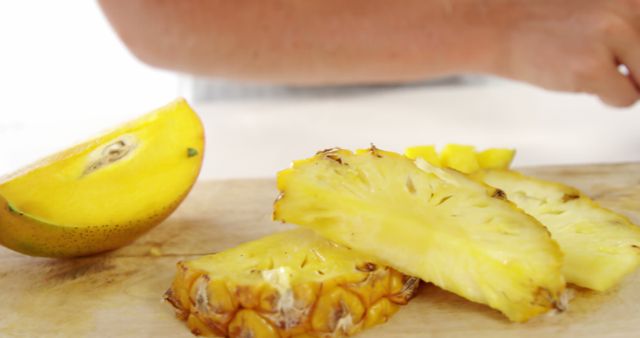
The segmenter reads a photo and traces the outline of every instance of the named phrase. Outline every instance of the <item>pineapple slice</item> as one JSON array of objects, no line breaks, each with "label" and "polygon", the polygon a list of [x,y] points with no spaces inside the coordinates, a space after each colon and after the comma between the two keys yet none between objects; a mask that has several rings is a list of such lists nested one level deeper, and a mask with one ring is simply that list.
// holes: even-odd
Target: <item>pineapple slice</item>
[{"label": "pineapple slice", "polygon": [[562,255],[557,245],[540,223],[505,200],[502,192],[482,185],[457,172],[438,168],[418,159],[416,163],[401,155],[372,148],[355,154],[347,150],[331,149],[320,152],[311,158],[294,162],[292,168],[279,172],[278,185],[281,194],[274,207],[274,219],[314,229],[325,237],[363,252],[407,274],[421,278],[473,301],[486,304],[502,312],[513,321],[525,321],[554,307],[564,287],[564,280],[561,273]]},{"label": "pineapple slice", "polygon": [[584,287],[600,291],[604,291],[619,283],[622,278],[637,268],[640,263],[640,229],[623,216],[601,207],[589,198],[581,194],[577,189],[557,183],[532,178],[513,171],[492,171],[476,173],[474,176],[490,185],[505,191],[508,198],[525,211],[536,218],[546,226],[560,246],[564,254],[563,274],[568,282]]},{"label": "pineapple slice", "polygon": [[178,317],[186,321],[193,333],[200,335],[234,337],[340,337],[349,336],[377,324],[383,323],[414,295],[419,285],[419,279],[406,276],[350,249],[333,243],[305,229],[298,229],[269,236],[220,253],[178,263],[178,274],[164,297],[176,308]]}]

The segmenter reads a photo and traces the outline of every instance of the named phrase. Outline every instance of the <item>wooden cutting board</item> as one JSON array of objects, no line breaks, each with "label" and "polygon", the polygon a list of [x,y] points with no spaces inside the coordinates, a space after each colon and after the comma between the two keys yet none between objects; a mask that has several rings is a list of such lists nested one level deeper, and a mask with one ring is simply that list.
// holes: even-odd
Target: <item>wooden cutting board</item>
[{"label": "wooden cutting board", "polygon": [[[64,260],[28,257],[0,248],[0,336],[41,337],[191,337],[183,323],[174,318],[172,307],[160,300],[173,278],[176,262],[183,259],[220,251],[290,226],[271,222],[271,206],[276,194],[273,180],[231,180],[200,182],[186,201],[170,219],[125,248],[100,256]],[[640,337],[640,274],[636,272],[615,289],[603,294],[582,290],[577,291],[568,311],[560,315],[538,317],[525,324],[511,324],[499,313],[481,305],[474,304],[431,285],[424,286],[418,297],[385,324],[364,333],[359,337],[492,337]],[[640,224],[640,164],[621,164],[563,167],[534,168],[523,171],[549,179],[564,182],[578,187],[604,205],[631,217],[636,224]]]}]

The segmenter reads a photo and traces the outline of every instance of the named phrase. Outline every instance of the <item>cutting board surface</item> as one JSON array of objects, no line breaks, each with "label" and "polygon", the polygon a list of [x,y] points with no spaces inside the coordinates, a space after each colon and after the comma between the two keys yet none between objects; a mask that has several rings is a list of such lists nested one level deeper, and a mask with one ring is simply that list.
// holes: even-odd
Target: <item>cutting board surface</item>
[{"label": "cutting board surface", "polygon": [[[175,264],[180,260],[220,251],[273,232],[288,229],[289,225],[275,223],[270,220],[272,203],[277,193],[273,180],[200,181],[177,212],[165,222],[128,246],[107,254],[84,258],[63,260],[27,257],[0,247],[0,337],[191,337],[189,331],[174,315],[171,307],[161,301],[161,296],[170,284],[175,272]],[[474,304],[431,285],[423,287],[418,297],[396,314],[388,323],[363,333],[358,337],[465,337],[640,337],[640,273],[634,273],[615,289],[603,294],[585,290],[577,291],[568,311],[559,315],[539,317],[525,324],[511,324],[499,313],[481,305]],[[576,186],[605,206],[629,216],[636,224],[640,224],[640,164],[531,168],[524,172]]]}]

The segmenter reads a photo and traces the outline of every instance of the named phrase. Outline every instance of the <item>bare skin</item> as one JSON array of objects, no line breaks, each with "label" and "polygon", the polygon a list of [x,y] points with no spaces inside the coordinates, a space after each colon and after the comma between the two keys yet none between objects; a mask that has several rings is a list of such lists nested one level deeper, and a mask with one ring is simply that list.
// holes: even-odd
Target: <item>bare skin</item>
[{"label": "bare skin", "polygon": [[[140,60],[155,66],[190,73],[254,81],[300,85],[382,83],[412,81],[463,73],[491,74],[531,83],[551,90],[592,93],[613,106],[630,106],[640,98],[640,91],[633,74],[640,74],[640,0],[412,0],[398,1],[376,0],[183,0],[179,1],[147,0],[99,0],[104,12],[123,41]],[[618,71],[618,64],[625,64],[631,72],[627,77]]]}]

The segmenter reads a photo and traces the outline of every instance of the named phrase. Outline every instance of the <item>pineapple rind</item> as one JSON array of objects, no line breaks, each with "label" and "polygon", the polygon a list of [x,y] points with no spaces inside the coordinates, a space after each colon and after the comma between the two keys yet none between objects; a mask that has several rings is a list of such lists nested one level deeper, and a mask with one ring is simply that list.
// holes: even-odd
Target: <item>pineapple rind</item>
[{"label": "pineapple rind", "polygon": [[335,149],[319,153],[311,158],[294,162],[293,166],[277,175],[281,195],[274,207],[274,219],[311,228],[327,238],[365,253],[407,274],[419,277],[476,302],[483,303],[501,311],[513,321],[523,321],[552,309],[564,287],[564,281],[561,273],[562,255],[557,245],[538,221],[522,212],[511,203],[503,199],[499,192],[451,170],[440,169],[420,160],[420,168],[404,156],[372,148],[355,154],[347,150]]},{"label": "pineapple rind", "polygon": [[364,329],[384,322],[414,295],[418,287],[417,279],[404,275],[346,247],[335,244],[304,228],[276,234],[250,242],[220,253],[178,263],[178,272],[171,287],[164,296],[176,309],[177,316],[186,321],[189,328],[197,335],[241,337],[343,337],[350,336]]},{"label": "pineapple rind", "polygon": [[505,191],[508,198],[547,227],[564,252],[563,274],[569,283],[599,291],[605,291],[616,285],[627,275],[636,269],[640,264],[640,228],[632,223],[628,218],[602,207],[573,187],[530,177],[514,171],[490,170],[475,174],[474,177],[490,185]]}]

